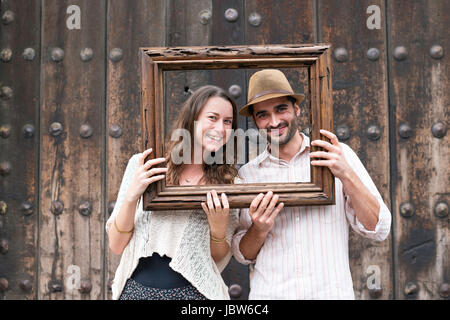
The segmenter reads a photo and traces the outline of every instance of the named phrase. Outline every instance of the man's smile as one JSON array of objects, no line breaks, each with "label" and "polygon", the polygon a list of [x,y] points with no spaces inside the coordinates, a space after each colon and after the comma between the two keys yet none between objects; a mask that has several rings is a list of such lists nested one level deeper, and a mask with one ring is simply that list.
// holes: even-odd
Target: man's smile
[{"label": "man's smile", "polygon": [[274,135],[278,136],[283,135],[286,130],[287,126],[287,124],[285,124],[278,126],[279,127],[273,129],[269,129],[269,133],[272,135]]}]

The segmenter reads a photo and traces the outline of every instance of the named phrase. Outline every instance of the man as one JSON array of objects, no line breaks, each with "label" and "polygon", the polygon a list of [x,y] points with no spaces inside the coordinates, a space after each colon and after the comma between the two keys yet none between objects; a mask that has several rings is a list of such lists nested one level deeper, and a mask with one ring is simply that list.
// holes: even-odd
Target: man
[{"label": "man", "polygon": [[[299,102],[304,99],[304,95],[294,93],[284,74],[280,70],[267,69],[255,73],[249,80],[248,104],[240,109],[240,114],[252,118],[258,129],[265,129],[269,144],[265,151],[240,169],[239,174],[244,183],[281,182],[310,182],[310,164],[316,166],[327,166],[335,176],[336,204],[324,206],[284,207],[282,202],[277,205],[278,197],[270,192],[256,196],[249,209],[241,210],[239,227],[233,238],[232,251],[236,259],[243,264],[255,264],[250,281],[250,292],[249,299],[354,299],[353,285],[350,273],[348,251],[349,225],[359,234],[368,238],[380,241],[386,239],[390,231],[391,215],[372,180],[359,159],[349,146],[339,142],[334,134],[325,130],[320,130],[321,134],[329,138],[331,143],[320,140],[311,141],[311,145],[323,147],[324,151],[310,152],[309,138],[299,131],[297,118],[300,113]],[[270,153],[273,145],[278,145],[278,158]]]}]

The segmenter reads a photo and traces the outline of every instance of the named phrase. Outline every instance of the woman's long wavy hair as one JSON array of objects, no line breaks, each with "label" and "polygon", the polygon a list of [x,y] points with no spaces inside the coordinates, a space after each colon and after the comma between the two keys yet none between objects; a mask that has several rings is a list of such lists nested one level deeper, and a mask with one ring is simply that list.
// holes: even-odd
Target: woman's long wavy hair
[{"label": "woman's long wavy hair", "polygon": [[[184,104],[173,127],[172,131],[169,135],[165,145],[167,146],[165,154],[168,170],[166,176],[167,185],[179,185],[179,178],[183,168],[183,164],[177,164],[173,162],[172,153],[181,156],[184,149],[183,143],[191,143],[190,149],[193,154],[194,150],[194,124],[203,108],[211,97],[220,97],[231,103],[233,110],[232,130],[237,130],[237,109],[236,104],[231,96],[224,89],[211,85],[207,85],[199,88],[192,94]],[[215,156],[219,155],[223,156],[223,161],[215,161],[211,164],[208,164],[203,161],[203,167],[204,175],[202,179],[206,184],[232,184],[238,172],[234,164],[236,163],[236,152],[237,148],[235,135],[231,134],[227,142],[217,151]],[[190,133],[191,141],[187,141],[180,136],[177,140],[171,140],[173,131],[179,129],[185,129]],[[234,160],[232,164],[227,163],[226,158],[228,148],[234,147],[233,154]],[[192,154],[188,157],[192,160]]]}]

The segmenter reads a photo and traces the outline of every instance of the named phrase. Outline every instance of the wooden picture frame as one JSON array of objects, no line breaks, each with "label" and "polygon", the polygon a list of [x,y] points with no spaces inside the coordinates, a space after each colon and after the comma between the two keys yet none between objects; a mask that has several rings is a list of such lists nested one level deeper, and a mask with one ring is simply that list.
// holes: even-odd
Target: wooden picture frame
[{"label": "wooden picture frame", "polygon": [[[295,45],[218,46],[192,47],[176,47],[140,48],[139,54],[141,63],[141,93],[142,151],[152,147],[154,151],[147,159],[163,157],[164,131],[164,85],[163,72],[170,70],[192,70],[254,68],[283,68],[304,67],[308,68],[308,75],[311,110],[310,140],[322,139],[328,141],[328,139],[320,135],[319,130],[324,129],[333,132],[332,81],[332,72],[329,44],[302,44]],[[165,179],[150,185],[143,195],[143,210],[154,210],[201,209],[201,202],[205,202],[207,191],[214,189],[219,193],[226,193],[231,208],[248,208],[255,196],[272,190],[286,206],[321,205],[335,204],[335,192],[334,177],[328,168],[311,166],[311,182],[228,185],[178,186],[166,186]],[[311,152],[322,148],[311,146]]]}]

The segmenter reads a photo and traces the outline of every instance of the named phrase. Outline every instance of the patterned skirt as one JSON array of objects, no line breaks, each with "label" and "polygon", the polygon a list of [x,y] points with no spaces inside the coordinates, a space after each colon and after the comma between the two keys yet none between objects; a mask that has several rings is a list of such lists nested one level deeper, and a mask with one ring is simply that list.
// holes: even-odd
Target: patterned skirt
[{"label": "patterned skirt", "polygon": [[127,281],[119,299],[120,300],[207,300],[194,286],[190,285],[184,287],[167,289],[155,288],[145,286],[138,282],[130,278]]}]

